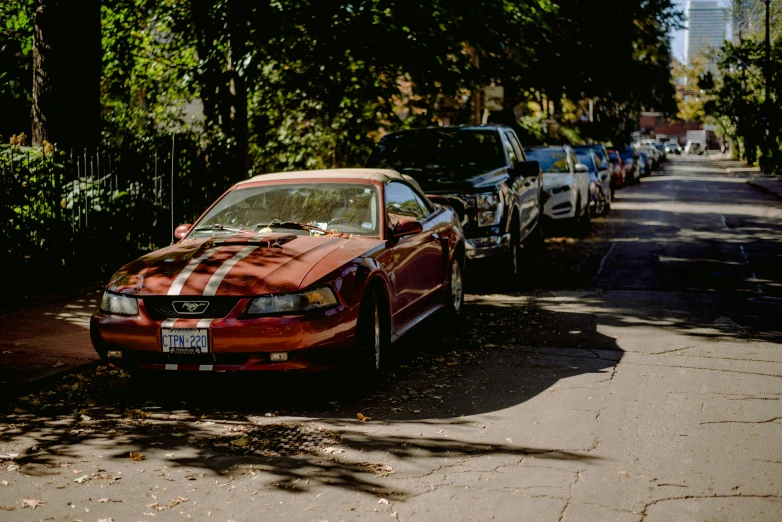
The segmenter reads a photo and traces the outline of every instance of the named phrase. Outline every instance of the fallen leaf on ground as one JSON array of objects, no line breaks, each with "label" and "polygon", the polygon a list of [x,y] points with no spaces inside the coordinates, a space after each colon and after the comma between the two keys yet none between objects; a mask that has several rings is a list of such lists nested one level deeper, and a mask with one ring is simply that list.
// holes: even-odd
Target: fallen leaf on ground
[{"label": "fallen leaf on ground", "polygon": [[389,501],[387,499],[383,498],[381,498],[378,502],[378,504],[382,504],[387,505],[389,504]]},{"label": "fallen leaf on ground", "polygon": [[65,365],[65,363],[58,361],[52,366],[55,367],[60,367]]},{"label": "fallen leaf on ground", "polygon": [[179,432],[175,433],[172,433],[172,436],[177,437],[182,437],[186,434]]},{"label": "fallen leaf on ground", "polygon": [[323,453],[330,454],[337,454],[342,453],[346,450],[340,448],[332,447],[328,447],[323,449]]},{"label": "fallen leaf on ground", "polygon": [[84,475],[74,479],[74,482],[79,483],[81,483],[80,484],[88,481],[90,477],[89,475]]},{"label": "fallen leaf on ground", "polygon": [[23,508],[30,508],[34,509],[39,506],[45,504],[45,502],[37,499],[24,499],[23,498],[22,503]]},{"label": "fallen leaf on ground", "polygon": [[361,422],[365,422],[373,420],[372,419],[372,418],[364,416],[362,413],[358,413],[357,415],[357,419]]},{"label": "fallen leaf on ground", "polygon": [[0,510],[5,511],[12,511],[16,509],[14,506],[4,505],[0,505]]},{"label": "fallen leaf on ground", "polygon": [[248,445],[250,441],[247,438],[243,437],[234,440],[229,443],[231,444],[238,447],[244,447]]},{"label": "fallen leaf on ground", "polygon": [[627,472],[619,470],[618,474],[626,477],[629,477],[629,474]]},{"label": "fallen leaf on ground", "polygon": [[140,461],[145,459],[145,455],[142,453],[130,452],[129,454],[129,458],[135,461]]},{"label": "fallen leaf on ground", "polygon": [[123,502],[123,500],[119,500],[108,498],[102,498],[100,500],[99,498],[99,503],[120,502]]},{"label": "fallen leaf on ground", "polygon": [[164,455],[168,458],[172,458],[176,455],[173,453],[167,453]]}]

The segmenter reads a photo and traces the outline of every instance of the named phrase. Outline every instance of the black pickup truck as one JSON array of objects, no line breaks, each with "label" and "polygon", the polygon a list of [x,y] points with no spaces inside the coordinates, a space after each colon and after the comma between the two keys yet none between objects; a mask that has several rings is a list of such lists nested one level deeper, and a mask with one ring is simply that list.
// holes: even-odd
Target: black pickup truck
[{"label": "black pickup truck", "polygon": [[434,127],[386,134],[376,145],[368,161],[367,168],[389,168],[414,178],[433,202],[451,205],[460,216],[466,239],[466,254],[469,259],[496,257],[501,259],[514,278],[521,276],[519,258],[521,247],[527,240],[539,240],[542,236],[540,224],[541,212],[541,176],[539,163],[525,161],[524,152],[515,132],[510,127],[491,125],[478,126]]}]

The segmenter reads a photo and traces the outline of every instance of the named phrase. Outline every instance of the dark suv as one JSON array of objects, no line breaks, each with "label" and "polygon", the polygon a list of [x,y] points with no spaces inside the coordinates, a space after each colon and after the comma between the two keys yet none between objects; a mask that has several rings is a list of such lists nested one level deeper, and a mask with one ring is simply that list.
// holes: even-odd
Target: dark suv
[{"label": "dark suv", "polygon": [[480,126],[436,127],[391,133],[381,139],[370,156],[367,167],[390,168],[414,178],[433,201],[452,206],[460,216],[466,238],[467,257],[471,259],[500,257],[514,276],[519,277],[519,251],[524,241],[542,238],[539,222],[541,214],[541,176],[538,162],[526,162],[524,153],[516,134],[510,127],[482,125]]}]

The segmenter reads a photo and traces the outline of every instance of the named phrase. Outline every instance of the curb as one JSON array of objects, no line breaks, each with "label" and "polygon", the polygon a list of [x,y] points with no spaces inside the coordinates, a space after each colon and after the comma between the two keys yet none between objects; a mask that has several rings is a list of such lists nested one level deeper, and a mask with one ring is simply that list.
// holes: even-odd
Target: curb
[{"label": "curb", "polygon": [[21,396],[29,394],[49,385],[53,382],[66,376],[73,374],[92,368],[96,368],[105,362],[98,360],[82,364],[36,379],[22,383],[18,385],[8,385],[0,386],[0,397],[5,397],[9,402]]},{"label": "curb", "polygon": [[757,190],[778,200],[778,201],[782,201],[782,194],[776,192],[760,184],[759,184],[752,180],[748,180],[746,183],[750,186]]}]

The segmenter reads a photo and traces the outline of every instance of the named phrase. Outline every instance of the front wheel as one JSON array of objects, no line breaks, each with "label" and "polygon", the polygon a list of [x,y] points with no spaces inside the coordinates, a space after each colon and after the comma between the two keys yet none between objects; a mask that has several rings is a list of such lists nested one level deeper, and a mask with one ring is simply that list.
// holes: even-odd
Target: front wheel
[{"label": "front wheel", "polygon": [[595,204],[593,214],[595,217],[604,215],[606,211],[606,199],[602,191],[598,192],[597,200]]},{"label": "front wheel", "polygon": [[446,301],[446,308],[449,315],[453,317],[461,316],[464,303],[464,298],[463,275],[462,268],[458,260],[454,259],[451,264],[450,279]]},{"label": "front wheel", "polygon": [[381,313],[376,292],[372,289],[362,302],[357,325],[356,340],[354,351],[354,362],[363,377],[371,376],[380,374],[384,364],[383,353],[384,344],[383,324],[381,318]]},{"label": "front wheel", "polygon": [[506,271],[512,282],[513,283],[517,282],[520,276],[521,269],[520,265],[521,259],[521,251],[519,224],[515,217],[512,222],[509,250],[505,257]]}]

